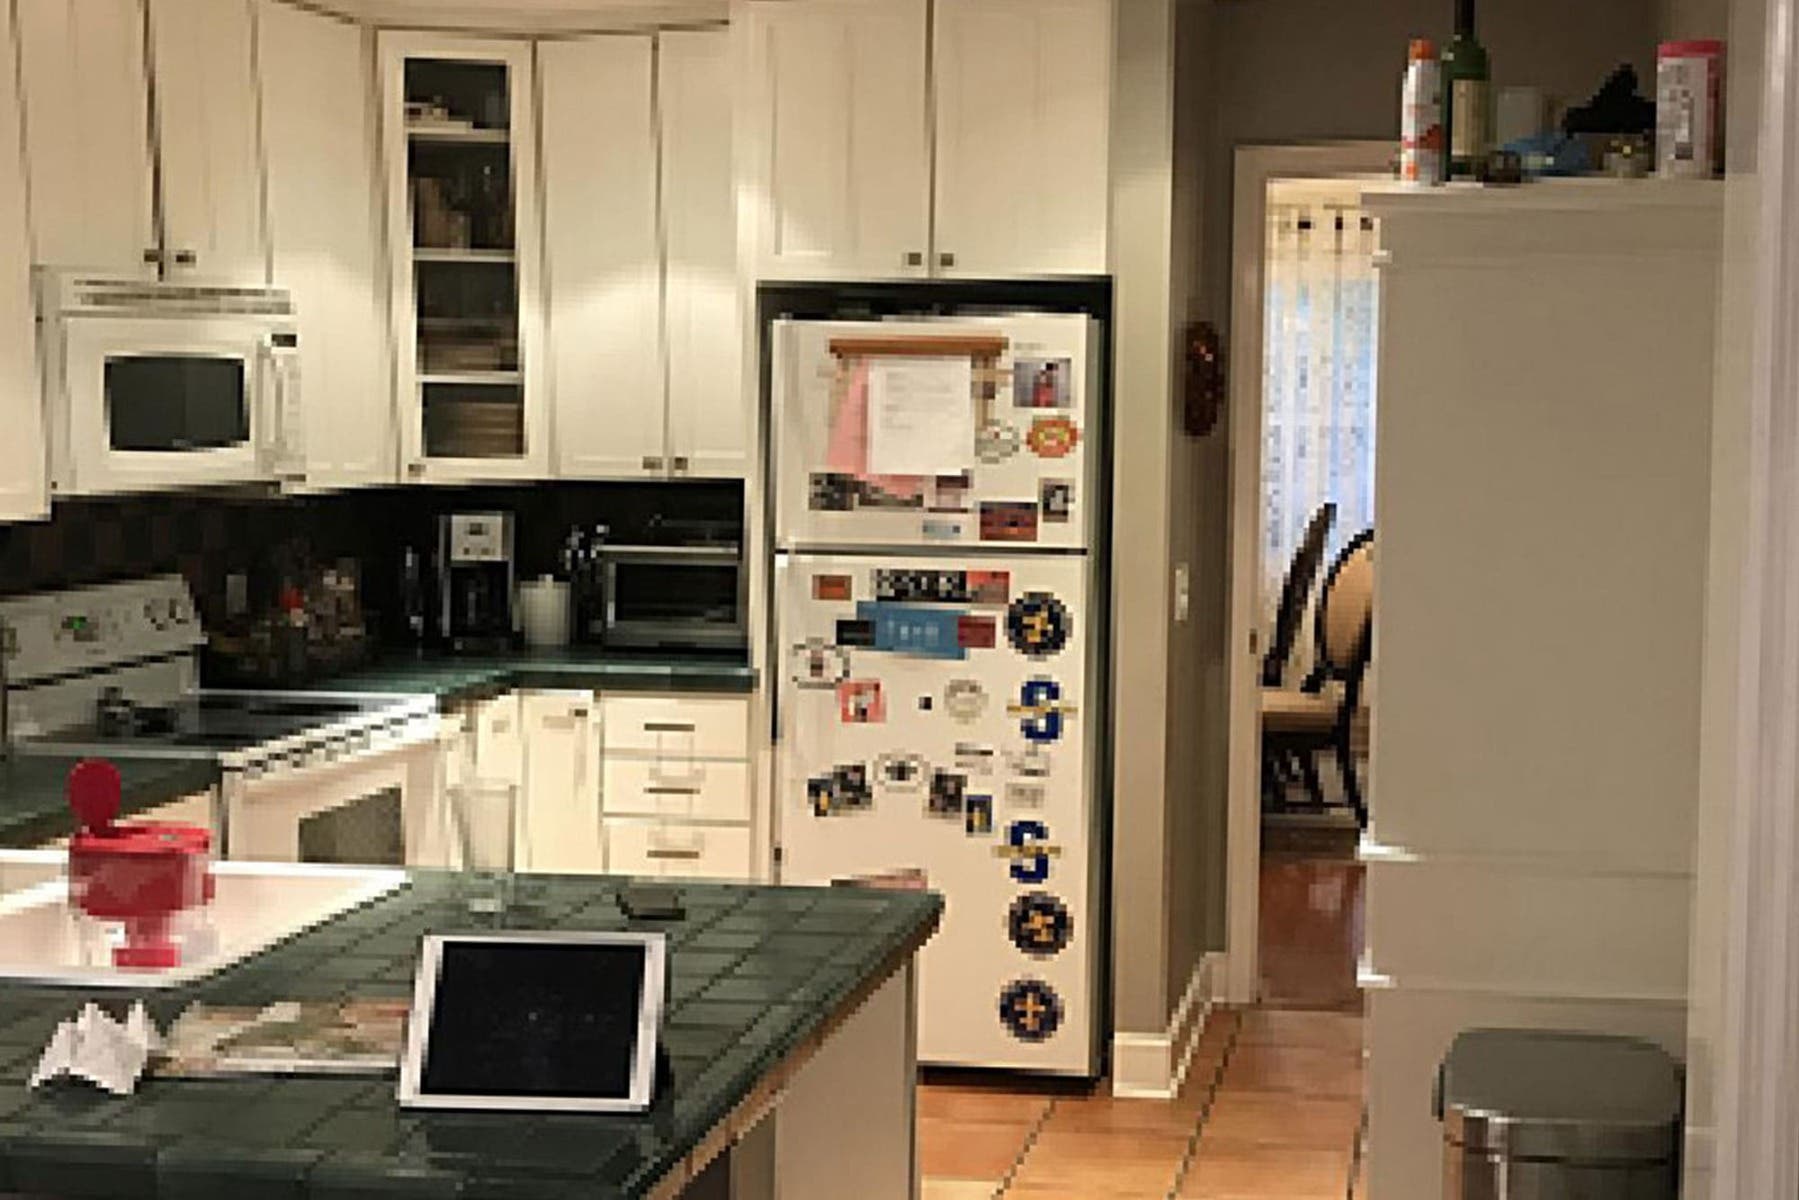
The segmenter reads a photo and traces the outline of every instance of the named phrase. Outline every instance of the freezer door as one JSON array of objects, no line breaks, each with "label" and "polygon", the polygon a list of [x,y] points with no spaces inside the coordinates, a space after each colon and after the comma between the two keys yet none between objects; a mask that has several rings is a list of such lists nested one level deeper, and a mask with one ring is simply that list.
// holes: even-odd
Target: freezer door
[{"label": "freezer door", "polygon": [[[790,549],[896,546],[986,545],[1013,548],[1082,548],[1091,545],[1090,518],[1095,509],[1088,445],[1104,388],[1096,374],[1095,323],[1084,315],[1033,314],[907,322],[776,322],[771,379],[777,545]],[[953,410],[963,380],[968,384],[967,410]],[[890,474],[929,467],[933,474]]]},{"label": "freezer door", "polygon": [[783,883],[823,884],[847,877],[919,872],[947,899],[941,928],[922,953],[919,978],[919,1057],[925,1062],[1082,1075],[1094,1071],[1096,931],[1090,909],[1093,725],[1088,716],[1088,566],[1082,555],[913,557],[787,555],[779,560],[780,684],[777,779]]}]

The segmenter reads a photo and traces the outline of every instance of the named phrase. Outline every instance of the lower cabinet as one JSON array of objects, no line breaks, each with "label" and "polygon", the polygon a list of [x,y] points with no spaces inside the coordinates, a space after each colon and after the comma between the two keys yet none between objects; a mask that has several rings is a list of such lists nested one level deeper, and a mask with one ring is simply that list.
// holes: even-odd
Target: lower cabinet
[{"label": "lower cabinet", "polygon": [[447,773],[451,786],[511,785],[516,788],[514,865],[524,872],[612,874],[750,880],[757,870],[749,745],[749,707],[745,698],[632,693],[599,695],[585,691],[522,691],[474,703],[459,713],[462,730]]}]

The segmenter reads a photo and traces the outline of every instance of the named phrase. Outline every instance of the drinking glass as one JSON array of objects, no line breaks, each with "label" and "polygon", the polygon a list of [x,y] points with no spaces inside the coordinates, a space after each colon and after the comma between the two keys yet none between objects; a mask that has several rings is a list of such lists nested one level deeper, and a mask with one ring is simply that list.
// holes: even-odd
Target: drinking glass
[{"label": "drinking glass", "polygon": [[510,903],[515,865],[517,786],[508,782],[467,778],[448,789],[451,815],[454,822],[462,872],[461,891],[471,913],[503,914]]}]

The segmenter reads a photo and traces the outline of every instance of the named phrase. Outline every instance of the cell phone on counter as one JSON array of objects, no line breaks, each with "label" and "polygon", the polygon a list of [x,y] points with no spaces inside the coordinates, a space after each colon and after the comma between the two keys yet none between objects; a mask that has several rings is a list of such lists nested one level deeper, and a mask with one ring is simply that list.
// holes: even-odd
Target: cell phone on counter
[{"label": "cell phone on counter", "polygon": [[685,910],[678,890],[667,885],[647,884],[631,884],[620,888],[617,894],[617,902],[622,912],[631,919],[654,920],[678,920],[684,918]]}]

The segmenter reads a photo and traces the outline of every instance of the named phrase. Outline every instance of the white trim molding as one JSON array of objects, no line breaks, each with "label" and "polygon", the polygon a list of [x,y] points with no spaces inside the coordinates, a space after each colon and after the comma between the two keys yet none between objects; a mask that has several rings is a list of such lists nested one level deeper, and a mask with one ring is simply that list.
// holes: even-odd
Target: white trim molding
[{"label": "white trim molding", "polygon": [[1739,0],[1731,34],[1761,34],[1741,43],[1747,72],[1760,75],[1760,92],[1738,107],[1734,123],[1758,120],[1745,162],[1733,160],[1729,188],[1743,199],[1742,213],[1753,255],[1726,260],[1726,301],[1740,286],[1753,297],[1746,310],[1752,366],[1746,381],[1746,536],[1735,646],[1735,726],[1730,735],[1729,811],[1719,815],[1728,841],[1715,879],[1701,871],[1701,890],[1715,886],[1723,893],[1722,973],[1717,1038],[1712,1197],[1752,1200],[1799,1195],[1799,1047],[1799,332],[1799,0]]},{"label": "white trim molding", "polygon": [[1140,1099],[1171,1099],[1179,1093],[1198,1049],[1209,1018],[1218,1001],[1226,958],[1222,950],[1205,953],[1195,966],[1180,1001],[1164,1030],[1151,1033],[1114,1032],[1112,1047],[1113,1096]]}]

